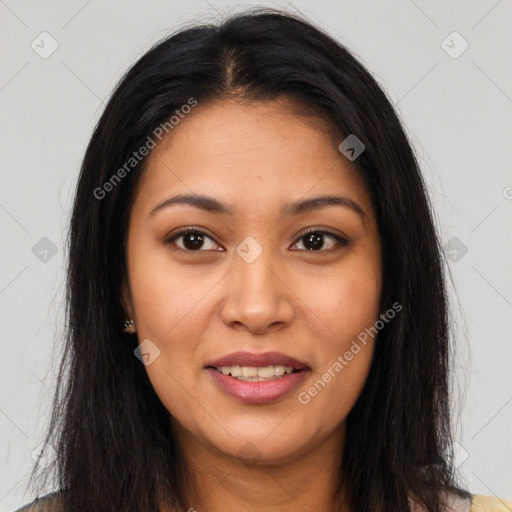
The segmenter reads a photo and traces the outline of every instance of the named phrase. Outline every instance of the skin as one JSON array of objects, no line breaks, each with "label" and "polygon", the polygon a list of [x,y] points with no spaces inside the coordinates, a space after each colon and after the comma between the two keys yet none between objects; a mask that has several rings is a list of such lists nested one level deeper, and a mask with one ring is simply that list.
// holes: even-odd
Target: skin
[{"label": "skin", "polygon": [[[151,153],[138,185],[129,223],[127,250],[128,272],[122,288],[122,298],[128,315],[135,320],[139,342],[148,338],[161,353],[146,369],[154,389],[169,412],[179,442],[196,480],[189,492],[189,506],[203,512],[234,510],[262,511],[335,510],[332,496],[345,433],[345,419],[359,396],[368,375],[376,339],[372,339],[308,404],[299,403],[298,394],[310,388],[350,347],[359,334],[378,320],[382,279],[380,239],[368,192],[354,165],[337,150],[337,141],[322,120],[293,114],[293,100],[284,98],[245,106],[230,99],[197,106]],[[204,367],[209,361],[239,350],[254,352],[280,351],[308,364],[310,371],[299,388],[280,400],[269,404],[246,404],[222,392]],[[283,203],[330,194],[350,197],[365,213],[364,219],[349,208],[334,205],[282,219],[277,213]],[[236,210],[233,216],[204,211],[189,205],[175,205],[149,215],[155,206],[170,196],[191,193],[212,196]],[[328,234],[315,252],[308,249],[302,231],[311,226],[348,237],[350,243],[344,247]],[[184,237],[166,244],[171,235],[183,227],[194,227],[207,234],[202,247],[187,252]],[[253,237],[264,252],[249,264],[234,250],[248,236]]]}]

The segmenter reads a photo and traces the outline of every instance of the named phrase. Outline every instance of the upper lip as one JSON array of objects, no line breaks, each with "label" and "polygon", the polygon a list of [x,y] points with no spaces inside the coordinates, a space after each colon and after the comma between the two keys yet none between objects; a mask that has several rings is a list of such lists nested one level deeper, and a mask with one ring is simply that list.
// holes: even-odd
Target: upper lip
[{"label": "upper lip", "polygon": [[205,366],[210,367],[235,366],[260,367],[281,365],[291,367],[298,370],[308,367],[305,363],[285,354],[279,352],[253,353],[241,351],[239,352],[232,353],[210,362]]}]

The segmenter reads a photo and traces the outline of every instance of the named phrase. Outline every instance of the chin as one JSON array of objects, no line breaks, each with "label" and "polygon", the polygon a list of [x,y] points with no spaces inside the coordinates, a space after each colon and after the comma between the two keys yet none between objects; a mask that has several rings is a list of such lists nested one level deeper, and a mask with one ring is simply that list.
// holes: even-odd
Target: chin
[{"label": "chin", "polygon": [[304,432],[299,429],[295,432],[288,430],[285,437],[280,433],[272,432],[272,428],[252,435],[246,431],[238,434],[234,431],[230,431],[234,436],[222,439],[210,439],[208,442],[216,449],[228,457],[233,457],[246,464],[257,466],[262,466],[281,465],[295,460],[304,456],[312,444],[310,439],[304,438]]},{"label": "chin", "polygon": [[235,447],[230,451],[229,455],[237,459],[246,465],[257,466],[272,466],[285,464],[294,460],[300,456],[301,446],[289,445],[284,446],[279,443],[272,443],[268,442],[263,446],[248,440],[241,448]]}]

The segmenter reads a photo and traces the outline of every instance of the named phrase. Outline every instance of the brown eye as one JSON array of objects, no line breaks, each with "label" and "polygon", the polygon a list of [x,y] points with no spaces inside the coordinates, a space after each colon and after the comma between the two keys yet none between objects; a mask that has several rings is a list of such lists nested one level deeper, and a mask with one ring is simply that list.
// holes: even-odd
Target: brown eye
[{"label": "brown eye", "polygon": [[[348,245],[349,241],[345,238],[334,233],[313,228],[301,235],[293,247],[297,250],[312,252],[333,252],[342,247]],[[171,244],[183,251],[192,252],[222,251],[214,247],[219,247],[211,237],[202,231],[193,229],[187,229],[176,233],[166,240],[166,244]]]},{"label": "brown eye", "polygon": [[[312,252],[331,252],[336,249],[336,244],[343,246],[348,245],[348,240],[336,234],[329,232],[316,229],[312,229],[300,236],[299,241],[301,241],[304,248],[299,250],[306,250]],[[327,241],[331,238],[331,242]],[[328,247],[324,247],[326,243]],[[300,245],[296,243],[295,245]]]},{"label": "brown eye", "polygon": [[181,250],[192,252],[201,252],[209,250],[217,250],[213,248],[216,244],[213,239],[203,232],[196,230],[185,230],[175,234],[165,242],[174,244]]}]

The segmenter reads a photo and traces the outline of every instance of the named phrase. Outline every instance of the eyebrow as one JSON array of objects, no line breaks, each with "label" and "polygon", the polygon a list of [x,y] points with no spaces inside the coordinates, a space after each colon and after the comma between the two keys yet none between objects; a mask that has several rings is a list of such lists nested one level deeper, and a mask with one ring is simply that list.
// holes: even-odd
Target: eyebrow
[{"label": "eyebrow", "polygon": [[[282,217],[296,215],[332,206],[339,206],[347,208],[359,215],[364,222],[367,218],[365,211],[353,200],[347,197],[331,195],[324,195],[313,198],[286,203],[281,207],[279,212]],[[157,212],[175,205],[184,204],[206,211],[214,213],[232,216],[235,214],[234,209],[212,197],[195,194],[181,194],[166,199],[154,207],[148,216],[153,216]]]}]

